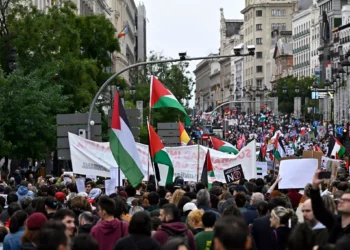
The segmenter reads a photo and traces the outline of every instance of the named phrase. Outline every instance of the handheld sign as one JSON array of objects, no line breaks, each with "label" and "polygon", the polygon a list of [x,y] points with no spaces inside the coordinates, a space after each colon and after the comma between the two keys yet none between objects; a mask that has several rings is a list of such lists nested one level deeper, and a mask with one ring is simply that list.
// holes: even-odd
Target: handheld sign
[{"label": "handheld sign", "polygon": [[241,164],[238,165],[233,167],[232,167],[228,169],[224,170],[224,174],[226,181],[227,184],[232,183],[241,179],[242,178],[244,178],[244,175],[243,170]]}]

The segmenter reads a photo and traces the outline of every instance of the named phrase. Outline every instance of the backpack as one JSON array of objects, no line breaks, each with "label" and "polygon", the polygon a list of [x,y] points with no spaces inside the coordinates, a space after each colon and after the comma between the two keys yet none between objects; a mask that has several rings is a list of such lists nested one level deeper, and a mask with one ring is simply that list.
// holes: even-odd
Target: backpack
[{"label": "backpack", "polygon": [[187,233],[187,230],[182,232],[175,232],[166,228],[162,228],[159,230],[165,231],[168,235],[167,242],[168,242],[175,239],[182,239],[185,245],[189,246],[189,241]]}]

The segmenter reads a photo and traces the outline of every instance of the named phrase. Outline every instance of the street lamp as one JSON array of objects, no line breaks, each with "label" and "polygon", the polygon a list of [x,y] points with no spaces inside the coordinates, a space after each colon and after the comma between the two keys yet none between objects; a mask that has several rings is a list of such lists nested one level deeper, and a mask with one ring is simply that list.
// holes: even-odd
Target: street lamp
[{"label": "street lamp", "polygon": [[298,93],[300,92],[300,89],[299,85],[296,85],[295,88],[295,92]]},{"label": "street lamp", "polygon": [[282,93],[285,94],[287,93],[287,88],[285,84],[284,84],[282,88]]}]

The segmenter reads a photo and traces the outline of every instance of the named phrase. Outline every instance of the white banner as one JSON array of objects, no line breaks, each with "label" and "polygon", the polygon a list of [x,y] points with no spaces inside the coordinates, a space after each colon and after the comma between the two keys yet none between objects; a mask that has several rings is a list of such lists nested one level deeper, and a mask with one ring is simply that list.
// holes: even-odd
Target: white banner
[{"label": "white banner", "polygon": [[[103,143],[88,140],[73,134],[69,133],[69,138],[71,157],[73,168],[73,172],[77,174],[84,174],[95,175],[105,177],[110,177],[110,168],[117,168],[118,166],[110,150],[109,143]],[[169,155],[174,167],[174,177],[178,176],[182,176],[185,181],[197,181],[197,172],[199,171],[199,180],[201,175],[206,155],[208,148],[203,146],[198,147],[196,144],[192,146],[178,147],[167,147],[165,148]],[[243,168],[245,179],[256,178],[256,148],[254,140],[240,151],[238,155],[230,155],[216,150],[210,149],[210,153],[215,174],[217,180],[221,182],[225,182],[223,171],[228,168],[241,164]],[[150,162],[148,145],[136,143],[144,171],[147,173],[149,168],[149,174],[154,174]],[[199,151],[199,169],[197,164],[198,156]],[[146,175],[145,180],[149,179]]]}]

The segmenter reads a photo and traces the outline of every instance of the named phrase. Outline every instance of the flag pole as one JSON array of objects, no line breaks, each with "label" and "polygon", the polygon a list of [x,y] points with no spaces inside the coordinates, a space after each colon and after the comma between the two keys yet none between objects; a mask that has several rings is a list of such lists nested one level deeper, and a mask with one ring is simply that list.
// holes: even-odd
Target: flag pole
[{"label": "flag pole", "polygon": [[197,160],[197,184],[199,181],[199,174],[200,162],[199,164],[200,158],[200,142],[198,139],[198,145]]},{"label": "flag pole", "polygon": [[[148,124],[152,124],[151,121],[151,104],[152,94],[153,80],[153,76],[151,76],[150,83],[150,92],[149,109],[147,121],[147,131],[148,129]],[[148,160],[148,181],[150,177],[150,165]],[[149,160],[150,156],[151,152],[149,152],[148,157]],[[150,138],[149,135],[149,130],[148,133],[148,138]],[[154,163],[151,163],[153,168],[154,170],[153,164]],[[149,148],[150,150],[150,146],[149,144]]]}]

